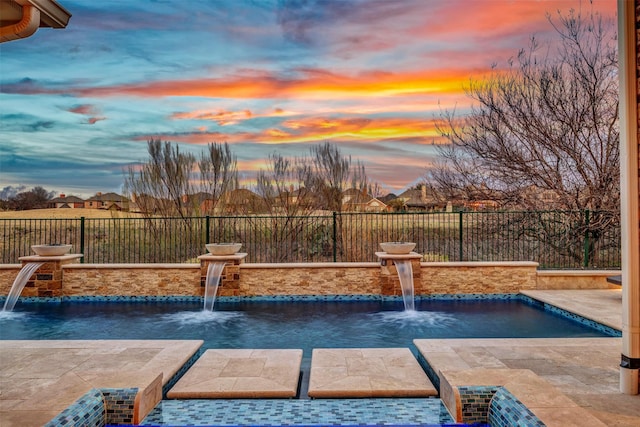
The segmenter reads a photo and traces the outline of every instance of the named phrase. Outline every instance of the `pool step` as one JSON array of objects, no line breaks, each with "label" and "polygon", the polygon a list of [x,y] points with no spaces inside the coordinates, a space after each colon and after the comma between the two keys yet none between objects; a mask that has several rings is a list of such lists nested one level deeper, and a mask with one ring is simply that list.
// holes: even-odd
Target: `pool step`
[{"label": "pool step", "polygon": [[410,398],[376,399],[359,398],[361,399],[321,399],[309,400],[287,399],[242,399],[232,400],[222,399],[208,400],[200,399],[178,400],[163,400],[149,414],[140,425],[168,426],[191,425],[236,426],[241,425],[266,426],[276,426],[287,425],[291,426],[352,425],[397,425],[413,426],[451,424],[453,420],[440,400],[435,398]]}]

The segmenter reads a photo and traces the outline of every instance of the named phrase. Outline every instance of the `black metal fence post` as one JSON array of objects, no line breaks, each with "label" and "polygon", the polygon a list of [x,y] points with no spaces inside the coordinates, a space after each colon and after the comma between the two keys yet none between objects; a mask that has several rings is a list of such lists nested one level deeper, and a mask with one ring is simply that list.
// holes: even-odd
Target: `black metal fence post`
[{"label": "black metal fence post", "polygon": [[85,243],[85,217],[81,217],[80,220],[80,245],[79,252],[84,255],[83,256],[80,260],[81,264],[85,262],[85,256],[84,258],[85,252],[85,247],[84,249]]},{"label": "black metal fence post", "polygon": [[463,211],[459,211],[459,261],[463,261],[463,231]]},{"label": "black metal fence post", "polygon": [[334,211],[333,214],[333,244],[332,253],[333,251],[333,262],[337,262],[337,212]]},{"label": "black metal fence post", "polygon": [[590,221],[590,212],[587,208],[584,213],[585,215],[585,225],[584,242],[583,251],[584,249],[583,264],[583,268],[587,269],[589,267],[590,253],[590,233],[589,229]]}]

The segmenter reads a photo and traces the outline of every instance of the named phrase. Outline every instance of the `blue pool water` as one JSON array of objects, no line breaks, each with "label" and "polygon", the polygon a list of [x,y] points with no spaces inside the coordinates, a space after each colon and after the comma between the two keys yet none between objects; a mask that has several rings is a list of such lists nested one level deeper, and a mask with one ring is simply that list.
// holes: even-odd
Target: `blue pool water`
[{"label": "blue pool water", "polygon": [[411,347],[414,338],[498,338],[521,337],[590,337],[607,336],[605,333],[516,299],[490,300],[429,300],[416,302],[416,312],[403,312],[402,302],[360,301],[251,301],[231,302],[217,301],[214,312],[203,312],[201,302],[105,302],[19,303],[13,312],[0,315],[1,339],[201,339],[205,341],[204,348],[300,348],[309,356],[312,348],[329,347]]},{"label": "blue pool water", "polygon": [[309,400],[304,398],[312,349],[324,347],[407,347],[414,351],[413,338],[593,337],[609,336],[606,329],[601,330],[547,310],[543,306],[525,298],[465,300],[418,300],[415,312],[404,312],[402,301],[340,301],[326,300],[260,301],[250,300],[232,301],[218,300],[214,312],[203,312],[201,302],[105,302],[19,303],[12,313],[0,313],[0,338],[28,340],[55,339],[204,339],[204,348],[299,348],[304,350],[301,381],[301,398],[292,400],[163,400],[147,417],[141,425],[171,426],[188,425],[260,425],[264,426],[295,425],[317,426],[334,425],[398,425],[415,426],[455,424],[439,399],[327,399]]}]

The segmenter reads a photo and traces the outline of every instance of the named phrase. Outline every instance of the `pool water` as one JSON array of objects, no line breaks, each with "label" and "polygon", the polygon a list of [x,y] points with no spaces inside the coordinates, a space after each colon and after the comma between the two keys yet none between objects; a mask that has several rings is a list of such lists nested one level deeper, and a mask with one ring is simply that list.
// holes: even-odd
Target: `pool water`
[{"label": "pool water", "polygon": [[187,425],[260,425],[264,426],[387,425],[421,426],[430,425],[456,425],[439,399],[305,399],[312,348],[408,347],[416,354],[413,339],[420,338],[601,337],[610,335],[577,321],[548,311],[536,304],[516,298],[470,300],[416,300],[416,312],[404,311],[402,301],[310,301],[306,300],[272,301],[243,300],[239,301],[217,300],[214,312],[203,311],[203,302],[104,302],[18,303],[13,312],[0,314],[0,338],[26,340],[61,339],[204,339],[204,348],[299,348],[304,350],[299,399],[259,400],[162,400],[143,421],[142,425],[172,426]]},{"label": "pool water", "polygon": [[301,348],[309,357],[312,348],[411,347],[414,338],[475,338],[598,337],[607,335],[600,331],[519,300],[429,300],[416,302],[416,312],[405,312],[401,301],[247,301],[238,302],[218,301],[213,312],[202,311],[202,302],[106,302],[18,303],[14,311],[0,315],[1,338],[27,340],[58,339],[203,339],[205,348]]}]

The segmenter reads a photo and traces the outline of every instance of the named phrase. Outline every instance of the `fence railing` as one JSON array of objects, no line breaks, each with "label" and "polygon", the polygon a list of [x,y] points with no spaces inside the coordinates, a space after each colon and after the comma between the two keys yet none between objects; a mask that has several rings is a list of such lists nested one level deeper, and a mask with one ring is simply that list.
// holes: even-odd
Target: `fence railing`
[{"label": "fence railing", "polygon": [[422,254],[424,261],[537,261],[542,268],[574,269],[578,268],[617,269],[621,263],[619,218],[612,212],[576,211],[533,211],[529,212],[342,213],[308,216],[214,216],[185,218],[154,218],[0,219],[0,231],[2,235],[0,264],[17,263],[19,257],[32,254],[30,245],[50,243],[71,243],[74,252],[84,254],[83,263],[197,263],[197,256],[206,252],[205,244],[211,242],[241,242],[249,263],[295,262],[376,261],[375,251],[380,251],[379,243],[387,241],[409,241],[417,243],[415,251]]}]

